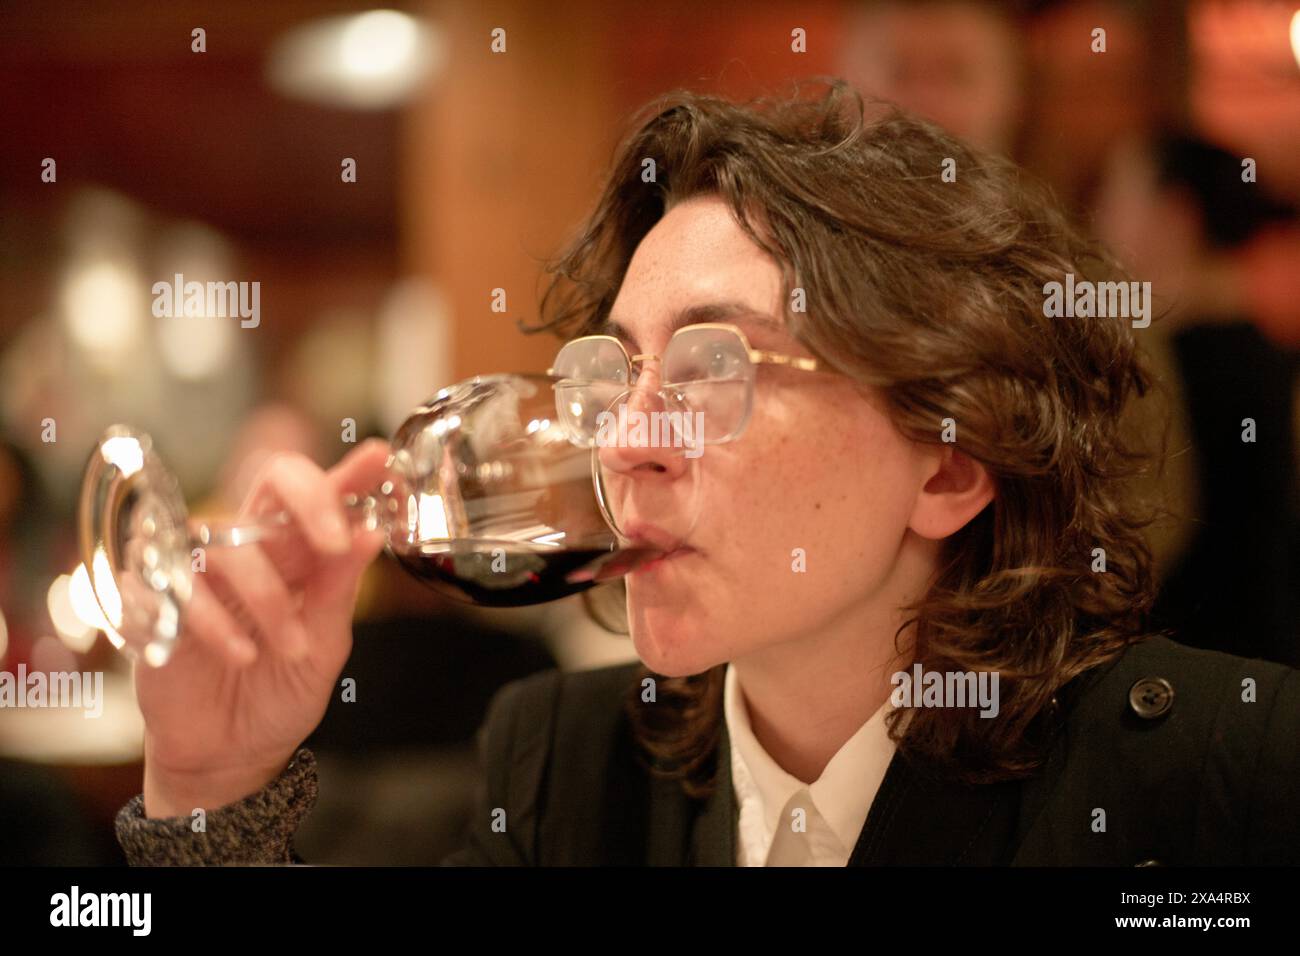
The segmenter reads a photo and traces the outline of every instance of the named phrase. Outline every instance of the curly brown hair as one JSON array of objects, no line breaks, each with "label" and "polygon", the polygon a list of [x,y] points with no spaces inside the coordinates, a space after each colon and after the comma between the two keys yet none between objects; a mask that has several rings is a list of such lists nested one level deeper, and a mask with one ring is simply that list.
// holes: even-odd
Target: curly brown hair
[{"label": "curly brown hair", "polygon": [[[921,756],[968,783],[1025,776],[1040,765],[1057,690],[1145,637],[1156,586],[1145,529],[1164,509],[1141,509],[1131,481],[1164,457],[1129,444],[1120,423],[1127,406],[1155,385],[1127,319],[1045,317],[1045,286],[1069,273],[1102,281],[1125,278],[1110,257],[1075,228],[1047,191],[1008,160],[978,153],[928,123],[863,98],[839,79],[798,86],[794,95],[739,104],[682,90],[646,106],[617,150],[598,205],[573,243],[551,265],[538,326],[564,335],[587,334],[606,320],[636,246],[672,203],[702,193],[727,200],[741,226],[783,269],[788,328],[822,363],[884,392],[898,431],[919,442],[938,442],[944,418],[957,422],[957,446],[987,467],[997,487],[994,501],[945,544],[940,570],[929,593],[906,609],[914,626],[914,659],[928,671],[997,671],[1001,687],[1000,718],[988,721],[969,708],[904,708],[892,713],[888,730],[903,754]],[[716,765],[724,664],[701,674],[671,680],[642,669],[627,698],[628,714],[648,769],[678,779],[692,797],[708,794]],[[639,706],[640,677],[656,676],[658,707]],[[807,312],[789,310],[794,288],[805,289]],[[655,160],[656,182],[643,181],[643,160]],[[1104,573],[1093,570],[1098,548],[1104,549]]]}]

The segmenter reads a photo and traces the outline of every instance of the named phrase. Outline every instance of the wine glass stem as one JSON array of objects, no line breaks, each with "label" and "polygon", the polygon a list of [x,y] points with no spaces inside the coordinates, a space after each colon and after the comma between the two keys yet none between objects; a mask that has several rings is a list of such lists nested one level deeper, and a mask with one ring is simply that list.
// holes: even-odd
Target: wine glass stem
[{"label": "wine glass stem", "polygon": [[[277,534],[293,523],[293,516],[287,509],[257,516],[246,522],[228,525],[203,522],[191,522],[190,536],[193,546],[212,547],[236,547],[258,542]],[[379,514],[378,501],[375,495],[362,496],[355,493],[348,493],[341,501],[350,525],[372,529],[379,527]]]}]

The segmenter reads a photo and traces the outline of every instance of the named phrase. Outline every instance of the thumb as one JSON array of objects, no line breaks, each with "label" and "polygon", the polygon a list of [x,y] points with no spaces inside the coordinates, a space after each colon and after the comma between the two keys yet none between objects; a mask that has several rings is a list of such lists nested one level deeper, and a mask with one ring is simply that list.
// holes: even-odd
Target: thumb
[{"label": "thumb", "polygon": [[323,562],[304,591],[304,611],[308,614],[336,615],[340,613],[350,614],[362,573],[384,547],[387,534],[382,530],[366,530],[355,534],[349,552]]},{"label": "thumb", "polygon": [[[304,617],[333,617],[344,613],[350,618],[361,574],[382,549],[386,540],[386,533],[381,529],[354,531],[350,550],[343,554],[326,558],[304,590]],[[327,472],[327,479],[339,497],[349,494],[365,495],[373,492],[385,478],[390,450],[387,442],[372,438],[362,442]]]}]

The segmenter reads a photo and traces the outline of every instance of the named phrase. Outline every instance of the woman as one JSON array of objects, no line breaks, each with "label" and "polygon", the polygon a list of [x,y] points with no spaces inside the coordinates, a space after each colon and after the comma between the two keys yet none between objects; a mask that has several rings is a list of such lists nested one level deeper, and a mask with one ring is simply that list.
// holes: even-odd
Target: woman
[{"label": "woman", "polygon": [[[626,614],[640,664],[567,675],[553,670],[506,686],[494,699],[481,733],[485,774],[467,846],[445,862],[479,864],[1195,863],[1296,861],[1300,678],[1288,668],[1180,647],[1143,631],[1154,583],[1128,481],[1143,459],[1120,441],[1121,412],[1150,385],[1127,317],[1048,318],[1048,285],[1106,274],[1106,264],[1012,165],[974,153],[932,127],[895,114],[866,122],[860,98],[838,83],[824,97],[741,106],[687,93],[656,104],[622,145],[595,214],[560,262],[543,304],[544,325],[569,338],[606,331],[642,360],[637,385],[656,390],[676,330],[714,322],[762,352],[727,351],[730,373],[752,383],[752,413],[732,438],[703,452],[704,512],[685,547],[626,579]],[[144,791],[119,813],[118,837],[132,862],[291,861],[293,831],[315,797],[313,756],[298,746],[320,720],[349,652],[351,606],[359,572],[381,547],[376,532],[349,538],[337,500],[379,476],[386,448],[372,442],[324,474],[302,458],[282,457],[267,468],[243,508],[291,507],[315,564],[286,582],[275,556],[257,550],[220,569],[193,603],[193,640],[163,669],[136,673],[147,728]],[[613,455],[634,487],[670,501],[686,471],[674,449],[623,449]],[[206,832],[190,827],[195,808],[206,810]]]}]

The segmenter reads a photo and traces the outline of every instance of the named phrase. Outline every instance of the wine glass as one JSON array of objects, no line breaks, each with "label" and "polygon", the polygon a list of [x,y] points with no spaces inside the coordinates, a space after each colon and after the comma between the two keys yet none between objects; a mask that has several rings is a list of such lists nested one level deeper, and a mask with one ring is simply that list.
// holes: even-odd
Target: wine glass
[{"label": "wine glass", "polygon": [[[575,593],[620,576],[667,553],[684,541],[698,516],[698,468],[693,458],[674,485],[674,499],[655,499],[656,533],[650,539],[622,528],[633,481],[602,463],[601,449],[566,425],[557,411],[565,403],[561,381],[547,374],[482,375],[446,388],[412,412],[393,434],[383,482],[369,495],[349,495],[342,502],[354,526],[385,530],[387,551],[410,573],[441,593],[480,605],[506,607],[536,604]],[[79,548],[110,639],[121,652],[155,666],[164,665],[182,639],[186,606],[205,563],[202,549],[251,546],[285,532],[293,520],[287,510],[227,525],[191,520],[176,480],[145,433],[121,424],[108,428],[87,459],[78,507]]]}]

